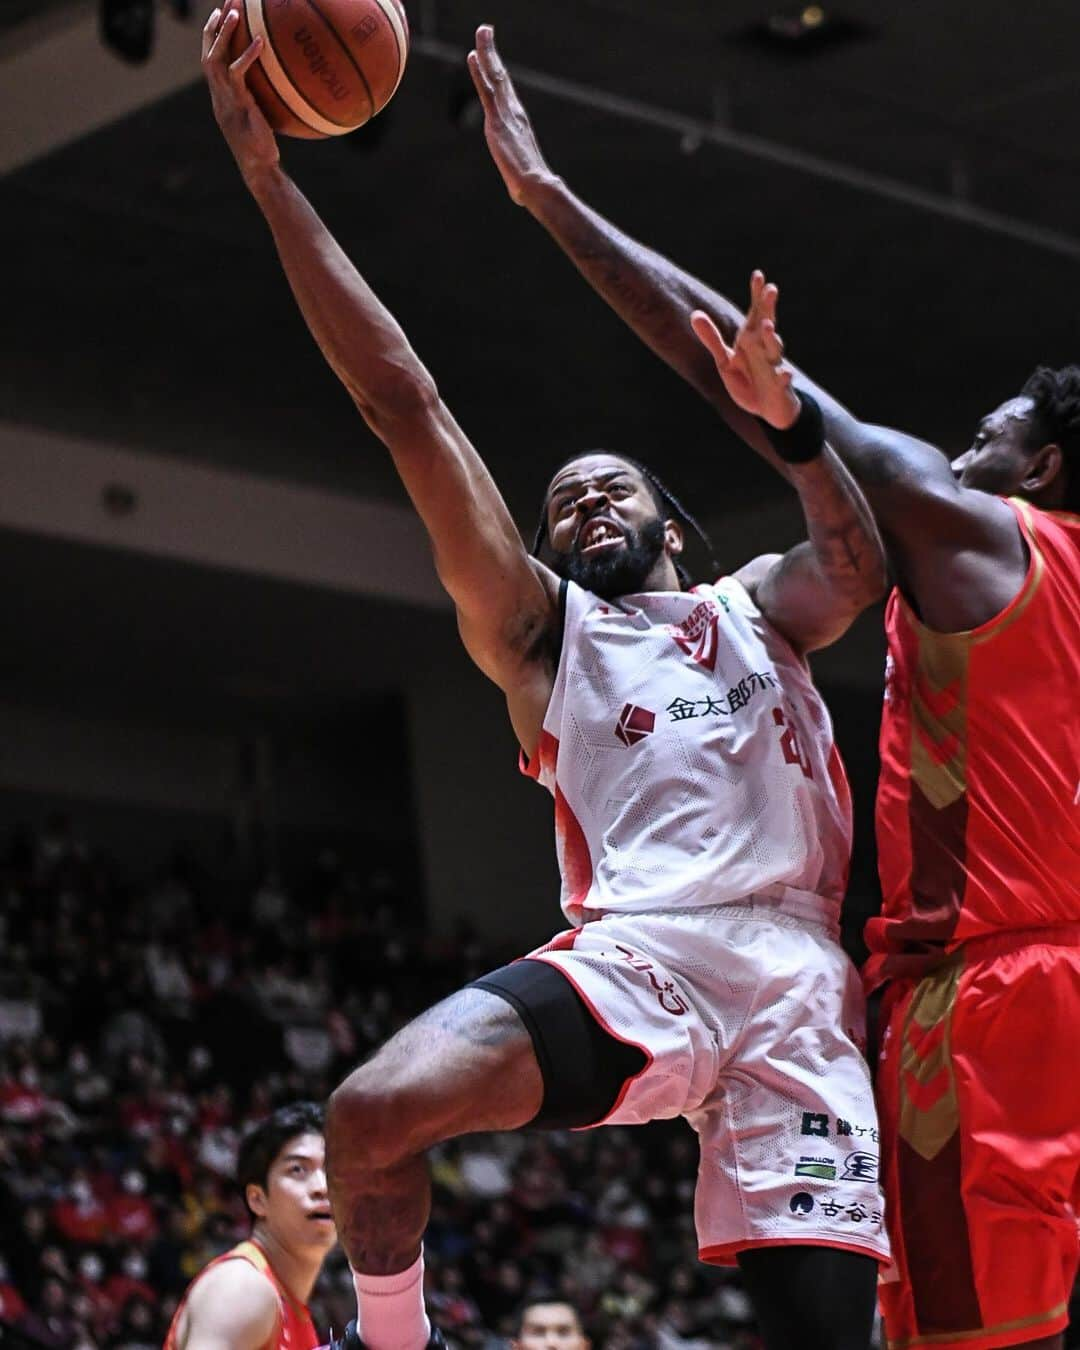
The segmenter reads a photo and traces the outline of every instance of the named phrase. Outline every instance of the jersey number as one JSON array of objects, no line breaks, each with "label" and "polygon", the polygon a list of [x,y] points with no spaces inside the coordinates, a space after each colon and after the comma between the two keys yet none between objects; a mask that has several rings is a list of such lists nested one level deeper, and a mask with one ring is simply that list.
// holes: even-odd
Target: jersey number
[{"label": "jersey number", "polygon": [[794,727],[788,726],[783,711],[778,707],[773,709],[773,719],[778,728],[782,729],[780,744],[785,762],[798,766],[806,778],[813,779],[813,768],[803,751]]}]

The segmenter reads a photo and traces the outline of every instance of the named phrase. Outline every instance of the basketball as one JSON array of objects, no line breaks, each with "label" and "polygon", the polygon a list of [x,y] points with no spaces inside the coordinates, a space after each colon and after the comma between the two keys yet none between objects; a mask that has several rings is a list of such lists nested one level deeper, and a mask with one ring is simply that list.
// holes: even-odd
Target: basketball
[{"label": "basketball", "polygon": [[305,139],[342,135],[360,127],[381,110],[395,93],[405,68],[409,42],[408,21],[401,0],[242,0],[229,56],[237,58],[257,35],[263,38],[263,47],[247,78],[253,96],[276,132]]}]

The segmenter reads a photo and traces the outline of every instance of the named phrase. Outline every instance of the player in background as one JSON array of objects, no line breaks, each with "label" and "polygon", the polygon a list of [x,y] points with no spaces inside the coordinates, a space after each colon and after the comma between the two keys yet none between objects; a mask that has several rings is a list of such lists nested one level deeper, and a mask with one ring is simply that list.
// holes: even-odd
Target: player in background
[{"label": "player in background", "polygon": [[812,410],[790,384],[821,408],[830,444],[856,476],[875,512],[897,582],[885,615],[889,647],[877,823],[884,910],[868,927],[870,985],[888,981],[879,1079],[889,1223],[896,1265],[881,1291],[890,1346],[946,1344],[976,1350],[1012,1345],[1060,1348],[1078,1262],[1077,1211],[1080,1205],[1080,914],[1080,466],[1080,368],[1038,369],[1018,393],[982,419],[971,448],[954,462],[917,438],[862,422],[801,373],[786,366],[775,326],[777,290],[755,272],[748,319],[726,298],[619,231],[573,195],[545,161],[486,26],[468,62],[485,110],[487,142],[511,196],[547,229],[589,282],[645,342],[713,404],[739,434],[772,459],[754,412],[765,390],[787,403],[774,424],[798,426]]},{"label": "player in background", "polygon": [[237,1181],[253,1222],[251,1237],[209,1263],[188,1288],[174,1316],[165,1343],[165,1350],[313,1350],[319,1343],[306,1304],[326,1256],[337,1241],[326,1184],[323,1111],[315,1103],[299,1102],[278,1108],[244,1137],[239,1150]]},{"label": "player in background", "polygon": [[[396,322],[348,260],[280,164],[277,144],[245,84],[258,41],[230,66],[227,55],[236,9],[212,14],[203,33],[203,62],[216,117],[246,183],[268,222],[288,280],[316,341],[391,458],[430,536],[440,577],[456,607],[462,640],[476,664],[503,690],[527,771],[553,792],[564,910],[575,927],[544,948],[445,1000],[400,1031],[333,1094],[327,1120],[329,1182],[339,1233],[353,1269],[359,1315],[339,1344],[376,1350],[420,1350],[432,1335],[423,1302],[422,1238],[431,1205],[425,1150],[445,1138],[481,1130],[633,1123],[685,1115],[698,1132],[702,1154],[695,1214],[702,1258],[741,1266],[770,1350],[864,1350],[869,1341],[878,1262],[887,1256],[877,1178],[858,1149],[824,1144],[837,1120],[877,1134],[868,1070],[860,1050],[865,1009],[856,973],[838,943],[838,918],[851,853],[850,801],[826,711],[811,681],[804,653],[833,641],[885,585],[879,541],[851,478],[821,445],[811,463],[791,467],[811,538],[784,556],[765,555],[711,584],[684,589],[682,512],[648,470],[608,451],[574,456],[550,480],[536,552],[530,556],[494,483]],[[769,428],[782,456],[789,438]]]},{"label": "player in background", "polygon": [[579,1314],[572,1304],[556,1299],[534,1301],[528,1304],[520,1312],[518,1333],[511,1343],[513,1350],[591,1350],[591,1341],[585,1334]]}]

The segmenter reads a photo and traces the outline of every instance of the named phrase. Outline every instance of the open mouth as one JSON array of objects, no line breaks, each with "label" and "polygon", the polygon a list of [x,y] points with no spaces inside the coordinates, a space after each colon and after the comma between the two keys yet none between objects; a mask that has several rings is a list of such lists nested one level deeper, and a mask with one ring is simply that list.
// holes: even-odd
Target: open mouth
[{"label": "open mouth", "polygon": [[333,1225],[333,1217],[331,1211],[329,1209],[314,1211],[306,1215],[309,1221],[329,1224]]},{"label": "open mouth", "polygon": [[624,534],[611,522],[602,518],[596,518],[587,522],[579,534],[577,544],[578,551],[583,554],[593,554],[609,550],[625,543]]}]

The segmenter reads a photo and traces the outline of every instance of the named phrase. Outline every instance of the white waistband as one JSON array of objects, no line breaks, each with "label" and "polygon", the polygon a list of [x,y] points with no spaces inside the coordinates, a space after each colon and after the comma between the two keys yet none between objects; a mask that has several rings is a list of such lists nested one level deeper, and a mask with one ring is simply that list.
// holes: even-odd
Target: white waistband
[{"label": "white waistband", "polygon": [[654,909],[588,909],[583,912],[582,923],[612,919],[632,919],[636,917],[675,919],[682,917],[703,917],[712,914],[767,919],[783,916],[821,928],[835,940],[839,940],[839,904],[831,899],[809,892],[778,884],[746,896],[700,905],[683,905]]}]

